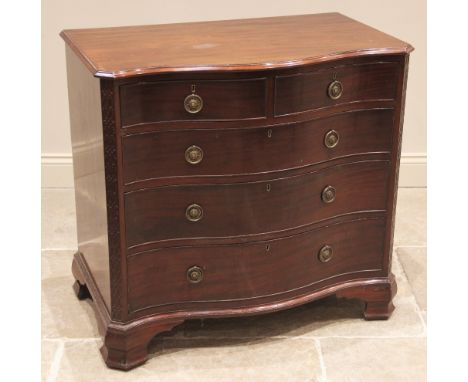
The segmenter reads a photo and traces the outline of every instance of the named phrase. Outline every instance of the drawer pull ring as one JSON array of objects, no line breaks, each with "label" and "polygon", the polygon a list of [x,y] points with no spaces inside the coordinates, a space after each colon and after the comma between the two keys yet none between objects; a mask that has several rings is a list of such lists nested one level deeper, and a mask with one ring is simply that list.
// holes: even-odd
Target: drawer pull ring
[{"label": "drawer pull ring", "polygon": [[331,260],[331,259],[333,255],[333,250],[331,246],[329,245],[325,245],[320,249],[318,257],[321,262],[325,263]]},{"label": "drawer pull ring", "polygon": [[327,203],[331,203],[335,200],[336,196],[336,189],[332,186],[326,186],[323,190],[321,196],[323,202]]},{"label": "drawer pull ring", "polygon": [[188,163],[193,165],[197,164],[201,162],[204,154],[202,149],[195,145],[191,145],[193,146],[188,147],[185,152],[185,158]]},{"label": "drawer pull ring", "polygon": [[186,212],[186,217],[189,221],[196,222],[202,219],[203,215],[203,210],[201,206],[197,204],[192,204],[187,207]]},{"label": "drawer pull ring", "polygon": [[341,82],[337,80],[336,80],[332,82],[331,82],[328,87],[328,95],[331,99],[335,100],[339,99],[342,95],[343,91],[343,86]]},{"label": "drawer pull ring", "polygon": [[201,97],[199,95],[195,94],[190,94],[185,98],[184,103],[185,110],[190,113],[193,114],[197,113],[201,111],[203,107],[203,101]]},{"label": "drawer pull ring", "polygon": [[337,146],[339,142],[339,136],[338,132],[334,130],[331,130],[327,132],[325,136],[324,143],[327,148],[333,148]]},{"label": "drawer pull ring", "polygon": [[190,283],[198,283],[202,281],[203,279],[203,269],[197,266],[192,266],[194,267],[190,267],[187,271],[187,278]]}]

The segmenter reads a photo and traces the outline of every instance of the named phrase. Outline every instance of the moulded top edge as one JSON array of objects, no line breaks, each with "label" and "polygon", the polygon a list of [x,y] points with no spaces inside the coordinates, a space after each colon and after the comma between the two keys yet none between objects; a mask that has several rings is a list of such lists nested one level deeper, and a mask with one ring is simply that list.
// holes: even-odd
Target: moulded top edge
[{"label": "moulded top edge", "polygon": [[410,45],[405,51],[391,49],[379,50],[370,50],[354,52],[345,52],[324,57],[315,57],[298,60],[273,63],[230,64],[230,65],[209,65],[194,66],[172,67],[152,67],[124,70],[113,72],[109,72],[90,69],[94,76],[100,78],[109,78],[116,79],[134,77],[142,75],[190,72],[231,72],[244,71],[281,69],[297,67],[335,60],[355,57],[369,55],[401,54],[410,53],[413,49]]},{"label": "moulded top edge", "polygon": [[262,18],[143,26],[64,30],[60,35],[97,78],[122,78],[142,75],[181,72],[270,70],[292,67],[357,56],[377,54],[406,54],[414,49],[411,45],[338,13]]}]

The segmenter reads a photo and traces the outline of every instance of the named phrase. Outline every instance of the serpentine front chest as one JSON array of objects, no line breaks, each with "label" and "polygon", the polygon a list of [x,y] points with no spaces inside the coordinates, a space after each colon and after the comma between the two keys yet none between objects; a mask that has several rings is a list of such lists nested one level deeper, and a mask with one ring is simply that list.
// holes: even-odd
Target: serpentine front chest
[{"label": "serpentine front chest", "polygon": [[92,297],[104,339],[102,354],[108,366],[127,370],[146,361],[148,341],[157,333],[168,330],[188,319],[260,314],[293,307],[332,294],[365,300],[364,318],[381,320],[390,316],[396,285],[390,267],[405,91],[410,45],[337,13],[197,23],[74,30],[65,30],[61,34],[67,45],[67,64],[79,245],[72,267],[79,298]]}]

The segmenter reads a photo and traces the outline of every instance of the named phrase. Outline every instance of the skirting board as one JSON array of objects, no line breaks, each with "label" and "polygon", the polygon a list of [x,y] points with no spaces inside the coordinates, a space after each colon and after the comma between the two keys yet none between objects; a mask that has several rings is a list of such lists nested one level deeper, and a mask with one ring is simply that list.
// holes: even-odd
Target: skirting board
[{"label": "skirting board", "polygon": [[43,154],[41,160],[41,184],[42,188],[74,188],[73,163],[71,154]]},{"label": "skirting board", "polygon": [[427,187],[427,158],[426,153],[402,153],[400,162],[399,181],[399,187],[423,187],[423,188]]},{"label": "skirting board", "polygon": [[[72,158],[70,154],[42,154],[42,174],[41,178],[42,182],[42,188],[73,188],[73,171]],[[401,158],[399,184],[399,187],[426,187],[427,178],[426,174],[427,164],[427,158],[425,153],[403,153]]]}]

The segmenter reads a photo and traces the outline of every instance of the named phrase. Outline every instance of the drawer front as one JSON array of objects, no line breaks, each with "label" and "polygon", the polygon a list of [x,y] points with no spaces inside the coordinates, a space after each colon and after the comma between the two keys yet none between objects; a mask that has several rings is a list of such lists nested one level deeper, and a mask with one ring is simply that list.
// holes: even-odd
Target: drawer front
[{"label": "drawer front", "polygon": [[[306,225],[316,221],[358,211],[385,210],[386,202],[389,165],[389,161],[367,161],[336,166],[303,175],[266,181],[234,184],[168,186],[131,192],[125,194],[125,206],[127,245],[131,247],[141,244],[172,239],[240,236],[274,232]],[[333,191],[329,186],[335,189],[335,199],[330,201]]]},{"label": "drawer front", "polygon": [[122,85],[120,89],[121,109],[121,120],[124,127],[136,124],[169,121],[196,120],[228,120],[261,118],[266,116],[266,78],[256,78],[254,79],[228,80],[163,81],[153,82],[141,82],[134,84]]},{"label": "drawer front", "polygon": [[351,280],[355,273],[378,271],[382,269],[385,225],[383,218],[340,223],[290,237],[269,241],[221,246],[193,247],[177,247],[139,254],[128,258],[128,280],[130,311],[171,304],[221,301],[226,302],[274,295],[278,299],[282,298],[279,294],[301,289],[326,279],[329,284],[333,283],[333,278],[347,274]]},{"label": "drawer front", "polygon": [[275,116],[292,114],[339,104],[363,101],[380,100],[395,100],[398,81],[398,63],[367,63],[363,64],[345,65],[303,73],[276,77],[275,96]]},{"label": "drawer front", "polygon": [[302,167],[319,162],[340,157],[371,152],[390,152],[392,140],[393,109],[348,112],[337,115],[308,122],[257,128],[233,129],[212,129],[179,131],[175,130],[162,132],[131,135],[123,138],[124,174],[125,184],[143,180],[167,177],[261,173]]}]

